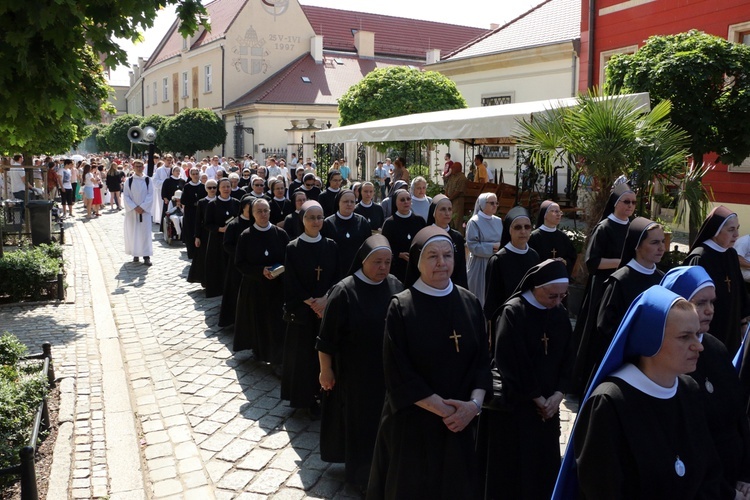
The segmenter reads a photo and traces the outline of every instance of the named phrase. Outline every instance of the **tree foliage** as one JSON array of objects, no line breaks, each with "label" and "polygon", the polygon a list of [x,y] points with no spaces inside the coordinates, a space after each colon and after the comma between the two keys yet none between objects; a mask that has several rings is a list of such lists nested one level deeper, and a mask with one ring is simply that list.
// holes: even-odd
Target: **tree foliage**
[{"label": "tree foliage", "polygon": [[138,41],[141,29],[152,27],[158,9],[167,4],[176,4],[181,33],[189,34],[195,31],[206,11],[199,0],[117,0],[39,0],[31,2],[0,1],[0,68],[0,103],[0,149],[32,151],[39,137],[64,130],[69,131],[77,121],[85,119],[98,120],[109,91],[97,54],[104,54],[109,67],[127,63],[126,53],[114,42],[116,37]]},{"label": "tree foliage", "polygon": [[[422,71],[402,66],[376,69],[369,73],[358,83],[353,86],[339,99],[338,106],[340,118],[339,125],[342,126],[416,113],[463,108],[468,106],[453,81],[435,71]],[[398,148],[398,143],[383,143],[378,146],[379,149]]]},{"label": "tree foliage", "polygon": [[114,119],[111,124],[106,127],[103,133],[108,150],[115,152],[129,152],[131,147],[131,143],[126,132],[133,126],[139,126],[143,117],[133,114],[125,114]]},{"label": "tree foliage", "polygon": [[672,102],[672,122],[685,130],[690,136],[689,148],[697,164],[701,164],[703,154],[717,152],[723,162],[739,164],[750,155],[750,47],[694,30],[690,32],[664,36],[651,36],[635,54],[614,56],[606,68],[607,88],[610,92],[649,92],[653,104],[667,99]]},{"label": "tree foliage", "polygon": [[158,128],[157,139],[157,144],[162,151],[170,151],[174,153],[178,153],[193,155],[197,151],[210,150],[224,143],[226,139],[226,130],[223,120],[214,112],[209,109],[185,108],[176,115],[170,118]]}]

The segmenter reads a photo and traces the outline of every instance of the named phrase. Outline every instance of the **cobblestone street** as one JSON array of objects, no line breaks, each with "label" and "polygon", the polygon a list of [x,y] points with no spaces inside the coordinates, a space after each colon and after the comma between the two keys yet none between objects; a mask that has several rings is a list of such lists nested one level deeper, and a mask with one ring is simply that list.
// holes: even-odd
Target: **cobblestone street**
[{"label": "cobblestone street", "polygon": [[[155,232],[153,267],[132,262],[123,252],[122,214],[105,210],[101,218],[85,222],[77,211],[75,222],[66,222],[66,258],[68,262],[68,301],[64,303],[0,308],[0,329],[14,332],[35,351],[45,341],[52,342],[57,374],[61,379],[61,423],[48,498],[102,498],[118,499],[165,498],[361,498],[357,492],[345,485],[343,465],[321,462],[319,452],[319,423],[297,414],[279,399],[279,380],[267,367],[231,353],[232,330],[216,327],[221,298],[206,299],[201,288],[184,280],[189,266],[183,245],[168,246]],[[574,415],[563,405],[563,434],[566,438]]]}]

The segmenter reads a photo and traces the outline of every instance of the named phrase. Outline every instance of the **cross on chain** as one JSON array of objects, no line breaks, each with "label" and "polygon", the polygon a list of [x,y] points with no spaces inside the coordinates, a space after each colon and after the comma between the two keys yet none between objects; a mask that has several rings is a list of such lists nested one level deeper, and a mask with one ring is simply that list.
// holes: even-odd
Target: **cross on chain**
[{"label": "cross on chain", "polygon": [[727,285],[728,291],[728,293],[731,293],[731,280],[727,275],[724,281]]},{"label": "cross on chain", "polygon": [[449,340],[450,339],[454,340],[455,344],[456,352],[460,352],[459,346],[458,339],[462,337],[462,335],[456,334],[458,333],[454,330],[452,336],[449,336]]},{"label": "cross on chain", "polygon": [[547,337],[546,333],[546,331],[540,341],[544,343],[544,354],[547,355],[548,355],[548,347],[549,337]]},{"label": "cross on chain", "polygon": [[313,270],[316,271],[317,275],[317,281],[320,281],[320,274],[322,271],[322,269],[319,265],[318,267]]},{"label": "cross on chain", "polygon": [[557,253],[555,248],[553,248],[551,252],[553,260],[555,257],[556,259],[556,253]]}]

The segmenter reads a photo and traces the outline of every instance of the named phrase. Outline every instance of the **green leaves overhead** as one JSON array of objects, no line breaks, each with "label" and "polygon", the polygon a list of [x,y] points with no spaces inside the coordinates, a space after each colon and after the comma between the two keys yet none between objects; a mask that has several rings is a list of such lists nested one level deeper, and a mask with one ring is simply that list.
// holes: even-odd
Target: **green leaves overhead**
[{"label": "green leaves overhead", "polygon": [[170,118],[159,127],[157,134],[157,145],[163,151],[193,155],[197,151],[210,150],[224,143],[226,139],[226,130],[223,120],[214,112],[209,109],[186,108],[176,115]]}]

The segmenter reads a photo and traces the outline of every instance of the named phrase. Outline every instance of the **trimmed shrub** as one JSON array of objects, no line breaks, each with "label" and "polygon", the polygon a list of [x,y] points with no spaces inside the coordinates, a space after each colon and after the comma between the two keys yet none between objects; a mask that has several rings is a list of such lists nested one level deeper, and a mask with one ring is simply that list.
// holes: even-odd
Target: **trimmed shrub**
[{"label": "trimmed shrub", "polygon": [[11,252],[7,252],[0,260],[0,274],[3,278],[0,282],[0,295],[8,295],[13,302],[26,298],[33,300],[38,300],[48,291],[51,281],[55,280],[61,267],[62,249],[60,245],[42,245],[38,247],[26,248]]}]

